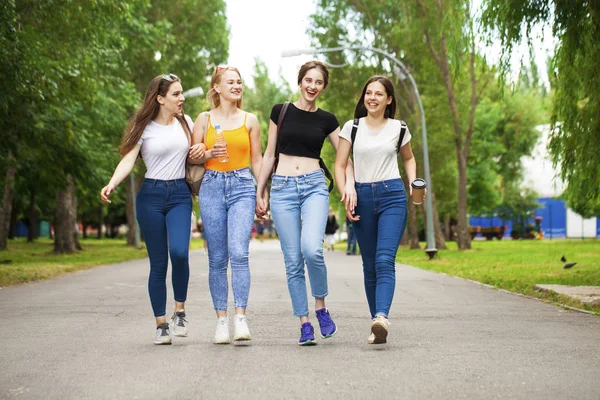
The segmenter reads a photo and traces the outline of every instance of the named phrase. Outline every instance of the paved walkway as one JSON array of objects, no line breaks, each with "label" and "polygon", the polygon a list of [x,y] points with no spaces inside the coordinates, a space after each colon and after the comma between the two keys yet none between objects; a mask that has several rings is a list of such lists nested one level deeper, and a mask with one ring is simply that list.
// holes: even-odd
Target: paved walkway
[{"label": "paved walkway", "polygon": [[249,319],[254,339],[249,346],[215,346],[210,343],[215,324],[207,282],[207,258],[200,250],[191,253],[192,271],[187,309],[192,332],[188,339],[175,338],[173,346],[152,345],[153,323],[146,287],[148,265],[147,260],[98,267],[42,282],[0,289],[0,311],[4,314],[0,347],[0,399],[148,399],[154,397],[182,399],[305,399],[312,398],[345,399],[383,398],[434,399],[600,399],[600,317],[567,310],[537,301],[493,290],[474,283],[405,266],[399,266],[397,290],[391,314],[392,328],[389,345],[367,346],[369,326],[359,257],[349,257],[340,252],[326,252],[330,285],[329,308],[339,327],[338,335],[311,348],[297,347],[298,325],[292,314],[278,242],[253,243],[251,254],[252,278]]}]

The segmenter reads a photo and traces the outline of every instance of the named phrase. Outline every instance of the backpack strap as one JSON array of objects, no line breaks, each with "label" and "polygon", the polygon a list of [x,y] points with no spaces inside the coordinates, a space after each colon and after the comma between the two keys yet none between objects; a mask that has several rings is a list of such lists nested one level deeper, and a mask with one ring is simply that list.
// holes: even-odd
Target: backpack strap
[{"label": "backpack strap", "polygon": [[359,118],[354,118],[351,133],[351,147],[350,154],[353,155],[353,148],[356,137],[357,131],[359,124]]},{"label": "backpack strap", "polygon": [[279,160],[279,149],[278,145],[279,141],[279,137],[281,129],[282,122],[291,102],[286,100],[283,104],[282,108],[279,115],[277,125],[277,133],[276,146],[272,174],[274,174],[277,168]]},{"label": "backpack strap", "polygon": [[403,139],[404,139],[407,128],[407,124],[402,120],[400,120],[401,126],[400,131],[400,135],[397,147],[397,152],[400,153],[400,150],[402,146]]}]

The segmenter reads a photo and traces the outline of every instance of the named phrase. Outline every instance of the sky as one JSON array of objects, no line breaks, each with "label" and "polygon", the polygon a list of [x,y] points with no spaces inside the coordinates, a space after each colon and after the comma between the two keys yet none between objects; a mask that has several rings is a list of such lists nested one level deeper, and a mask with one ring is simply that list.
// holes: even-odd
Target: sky
[{"label": "sky", "polygon": [[[309,22],[309,17],[316,9],[313,0],[227,0],[227,17],[230,30],[230,44],[228,65],[234,66],[238,68],[245,83],[252,86],[252,74],[256,57],[260,58],[266,65],[273,80],[277,80],[281,76],[290,83],[292,88],[296,87],[297,72],[301,64],[315,57],[308,55],[286,58],[280,57],[283,50],[310,48],[310,40],[306,32]],[[274,17],[280,14],[280,18]]]},{"label": "sky", "polygon": [[[310,48],[310,39],[305,31],[310,24],[309,17],[316,9],[315,0],[226,0],[228,22],[230,29],[230,44],[228,65],[234,66],[238,68],[246,85],[252,86],[252,75],[255,58],[260,58],[267,66],[271,79],[277,81],[280,76],[287,80],[292,88],[296,87],[297,71],[303,63],[316,57],[312,55],[304,55],[285,58],[281,57],[281,53],[286,50]],[[545,61],[548,52],[554,47],[551,40],[541,40],[536,37],[552,37],[549,28],[546,32],[534,31],[534,40],[535,58],[543,78],[547,83]],[[527,46],[523,44],[516,49],[517,56],[513,56],[513,73],[518,74],[521,57],[528,57]],[[497,62],[500,54],[498,47],[484,49],[490,62]],[[478,10],[481,0],[474,0],[473,8]],[[413,74],[418,84],[418,73]]]}]

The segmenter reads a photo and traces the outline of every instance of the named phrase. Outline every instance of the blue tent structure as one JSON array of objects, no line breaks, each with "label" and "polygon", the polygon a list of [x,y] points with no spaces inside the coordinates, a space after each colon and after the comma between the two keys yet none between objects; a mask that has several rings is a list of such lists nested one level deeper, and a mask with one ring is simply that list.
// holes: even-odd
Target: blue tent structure
[{"label": "blue tent structure", "polygon": [[542,217],[541,227],[546,238],[566,238],[566,214],[567,216],[565,203],[563,200],[550,198],[539,198],[538,201],[543,207],[535,210],[534,214],[539,217]]},{"label": "blue tent structure", "polygon": [[[534,210],[533,215],[537,218],[541,218],[541,223],[540,225],[546,239],[563,238],[567,238],[567,208],[564,200],[548,197],[543,197],[538,199],[538,203],[542,206]],[[494,215],[474,216],[470,217],[470,226],[481,228],[480,230],[484,230],[485,228],[504,227],[504,236],[510,236],[512,229],[513,221],[504,221]],[[600,238],[600,217],[596,217],[596,229],[595,233],[596,237]],[[534,225],[536,220],[532,217],[528,217],[525,225]],[[476,237],[483,237],[482,233],[478,232]],[[571,215],[575,214],[571,210]]]}]

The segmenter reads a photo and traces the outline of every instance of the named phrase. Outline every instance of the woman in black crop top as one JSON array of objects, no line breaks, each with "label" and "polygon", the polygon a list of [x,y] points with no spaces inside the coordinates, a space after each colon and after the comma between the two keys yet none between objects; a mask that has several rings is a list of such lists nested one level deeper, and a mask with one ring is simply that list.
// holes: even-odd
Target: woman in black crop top
[{"label": "woman in black crop top", "polygon": [[[279,155],[279,160],[272,178],[271,193],[271,211],[284,255],[288,287],[292,302],[294,315],[300,318],[301,330],[300,345],[315,345],[314,330],[309,320],[304,267],[306,262],[322,338],[329,338],[338,331],[325,306],[325,298],[328,293],[327,272],[323,256],[323,240],[329,205],[328,187],[319,164],[320,155],[325,137],[329,139],[336,150],[338,145],[339,123],[333,114],[317,108],[316,101],[328,84],[329,73],[323,62],[311,61],[301,67],[298,76],[300,98],[295,103],[290,103],[281,125],[278,138],[277,125],[283,104],[274,105],[271,114],[267,147],[264,156],[257,188],[257,216],[265,217],[268,207],[266,184],[272,172],[275,161],[276,145]],[[347,183],[342,197],[356,203],[353,168],[350,164],[347,169]]]}]

